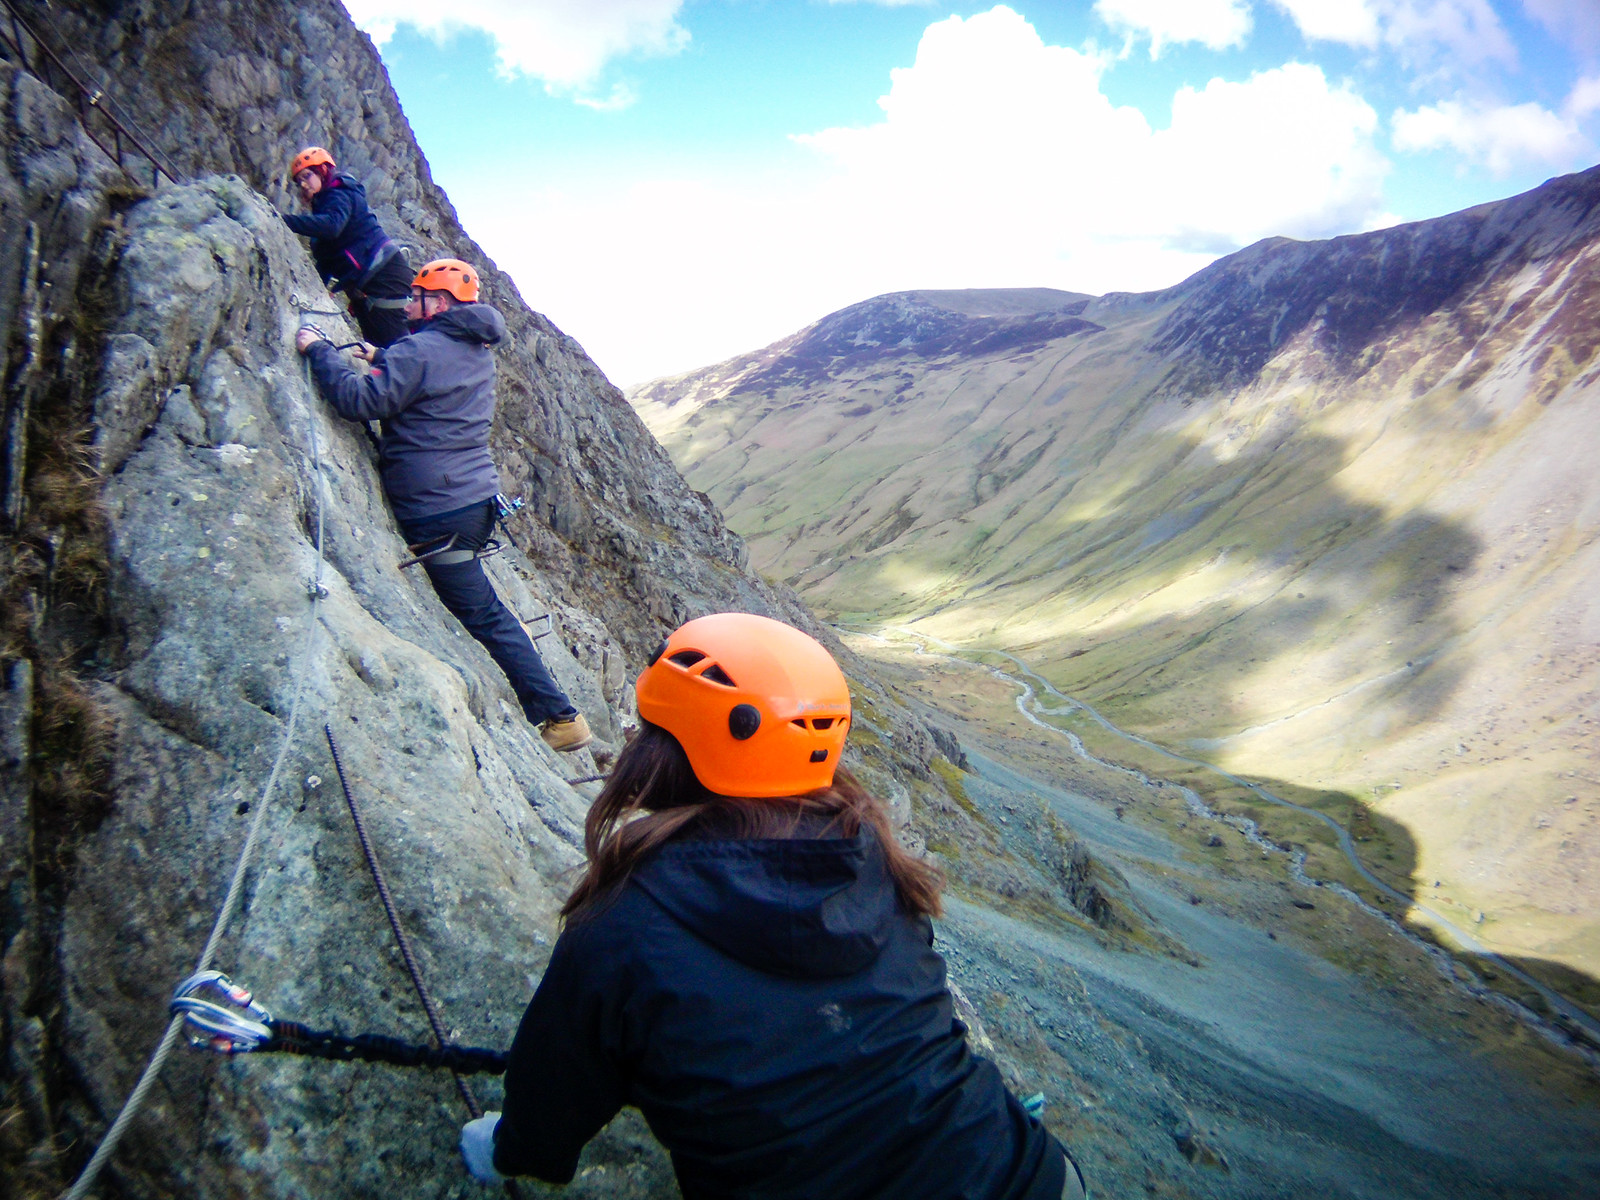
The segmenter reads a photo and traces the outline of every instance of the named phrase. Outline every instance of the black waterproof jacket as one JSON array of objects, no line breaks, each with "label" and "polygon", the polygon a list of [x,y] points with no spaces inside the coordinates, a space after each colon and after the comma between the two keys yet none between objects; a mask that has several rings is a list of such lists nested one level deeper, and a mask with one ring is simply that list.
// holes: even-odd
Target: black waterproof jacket
[{"label": "black waterproof jacket", "polygon": [[311,200],[311,214],[285,214],[283,220],[294,233],[310,237],[313,259],[322,278],[333,285],[333,290],[358,285],[381,258],[398,250],[368,208],[363,184],[350,175],[334,174]]},{"label": "black waterproof jacket", "polygon": [[512,1046],[494,1158],[497,1170],[560,1182],[571,1180],[583,1145],[624,1105],[637,1106],[671,1156],[685,1200],[896,1200],[1059,1200],[1066,1169],[1061,1148],[1007,1091],[994,1065],[972,1054],[953,1012],[942,959],[932,948],[932,924],[901,912],[877,840],[865,830],[858,838],[811,840],[679,840],[667,845],[635,873],[611,905],[573,924],[561,936]]},{"label": "black waterproof jacket", "polygon": [[380,420],[380,468],[385,489],[398,520],[413,521],[449,512],[489,499],[500,491],[500,481],[487,444],[495,410],[493,346],[505,337],[505,323],[497,310],[485,303],[454,306],[380,352],[367,374],[354,371],[328,341],[312,344],[306,352],[320,391],[339,415],[355,421]]}]

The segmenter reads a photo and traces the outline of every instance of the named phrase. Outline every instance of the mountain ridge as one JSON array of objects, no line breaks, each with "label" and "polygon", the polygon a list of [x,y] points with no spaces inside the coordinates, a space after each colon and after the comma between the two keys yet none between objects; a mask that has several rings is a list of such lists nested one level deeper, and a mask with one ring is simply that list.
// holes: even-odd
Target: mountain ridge
[{"label": "mountain ridge", "polygon": [[1600,631],[1590,606],[1600,498],[1586,470],[1600,406],[1600,167],[1514,197],[1422,223],[1312,243],[1271,238],[1223,259],[1164,292],[1090,299],[1080,317],[1101,327],[997,352],[971,345],[931,361],[912,353],[784,373],[797,340],[894,297],[853,305],[758,353],[632,390],[630,399],[694,484],[709,492],[750,544],[755,564],[837,618],[892,620],[966,646],[1019,653],[1056,686],[1115,714],[1119,724],[1173,745],[1207,746],[1229,770],[1343,798],[1329,803],[1394,819],[1416,836],[1414,850],[1395,851],[1396,883],[1431,893],[1438,879],[1505,953],[1549,959],[1552,971],[1600,972],[1600,926],[1573,911],[1599,899],[1600,791],[1588,776],[1595,745],[1587,724]]}]

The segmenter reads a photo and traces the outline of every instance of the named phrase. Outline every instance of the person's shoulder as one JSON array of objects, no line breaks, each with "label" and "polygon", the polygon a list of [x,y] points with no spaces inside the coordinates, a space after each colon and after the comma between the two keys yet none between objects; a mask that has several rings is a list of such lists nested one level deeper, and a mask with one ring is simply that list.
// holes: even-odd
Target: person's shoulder
[{"label": "person's shoulder", "polygon": [[568,921],[561,938],[586,951],[598,951],[610,956],[638,957],[646,955],[652,946],[672,940],[678,925],[640,883],[636,874],[610,895],[597,900],[582,913]]}]

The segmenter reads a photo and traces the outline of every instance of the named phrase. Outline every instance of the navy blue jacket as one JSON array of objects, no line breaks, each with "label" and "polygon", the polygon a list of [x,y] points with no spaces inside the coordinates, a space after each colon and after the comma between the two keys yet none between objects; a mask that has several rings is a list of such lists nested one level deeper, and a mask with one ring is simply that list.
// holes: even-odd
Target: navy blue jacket
[{"label": "navy blue jacket", "polygon": [[380,258],[394,251],[394,246],[368,208],[363,184],[347,174],[335,174],[311,200],[311,214],[285,214],[283,220],[294,233],[311,238],[311,252],[320,275],[336,290],[358,284]]},{"label": "navy blue jacket", "polygon": [[454,511],[497,495],[501,484],[487,444],[495,410],[493,346],[505,337],[505,321],[494,307],[480,303],[454,306],[380,352],[366,375],[354,371],[328,341],[315,343],[306,352],[320,391],[340,416],[357,421],[381,421],[380,466],[384,487],[398,520],[408,522]]},{"label": "navy blue jacket", "polygon": [[995,1066],[970,1052],[947,990],[944,961],[932,948],[932,923],[901,911],[877,840],[867,830],[854,838],[750,840],[679,839],[639,868],[611,904],[569,925],[561,936],[512,1046],[494,1158],[498,1170],[559,1183],[572,1179],[582,1146],[625,1105],[636,1105],[672,1158],[684,1200],[1059,1200],[1066,1172],[1062,1149],[1007,1091]]}]

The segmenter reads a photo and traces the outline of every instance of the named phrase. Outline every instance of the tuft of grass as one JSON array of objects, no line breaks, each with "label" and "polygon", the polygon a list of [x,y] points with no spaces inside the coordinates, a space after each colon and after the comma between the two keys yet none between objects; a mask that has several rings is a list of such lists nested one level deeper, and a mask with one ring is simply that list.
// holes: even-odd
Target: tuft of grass
[{"label": "tuft of grass", "polygon": [[[61,1020],[56,995],[59,924],[78,848],[111,806],[111,768],[116,732],[113,712],[96,696],[91,678],[114,646],[108,599],[110,525],[103,498],[104,482],[94,446],[93,396],[98,391],[108,297],[106,286],[117,249],[115,231],[109,224],[80,277],[76,293],[50,316],[35,367],[7,400],[29,413],[22,461],[7,464],[21,484],[21,506],[0,534],[0,677],[8,678],[16,663],[27,662],[32,670],[32,705],[27,715],[29,754],[24,767],[32,832],[24,903],[35,913],[30,944],[32,995],[7,996],[13,1009],[53,1027]],[[53,1050],[58,1030],[48,1034],[41,1070],[49,1095],[21,1100],[16,1079],[0,1081],[0,1200],[40,1200],[60,1194],[62,1156],[47,1128],[64,1090],[71,1087]],[[13,1029],[0,1030],[0,1057],[8,1057]],[[38,1102],[50,1110],[41,1116],[30,1107]]]},{"label": "tuft of grass", "polygon": [[935,757],[930,765],[939,778],[950,798],[973,820],[992,829],[992,822],[987,818],[970,798],[964,785],[963,774],[959,769],[941,757]]}]

